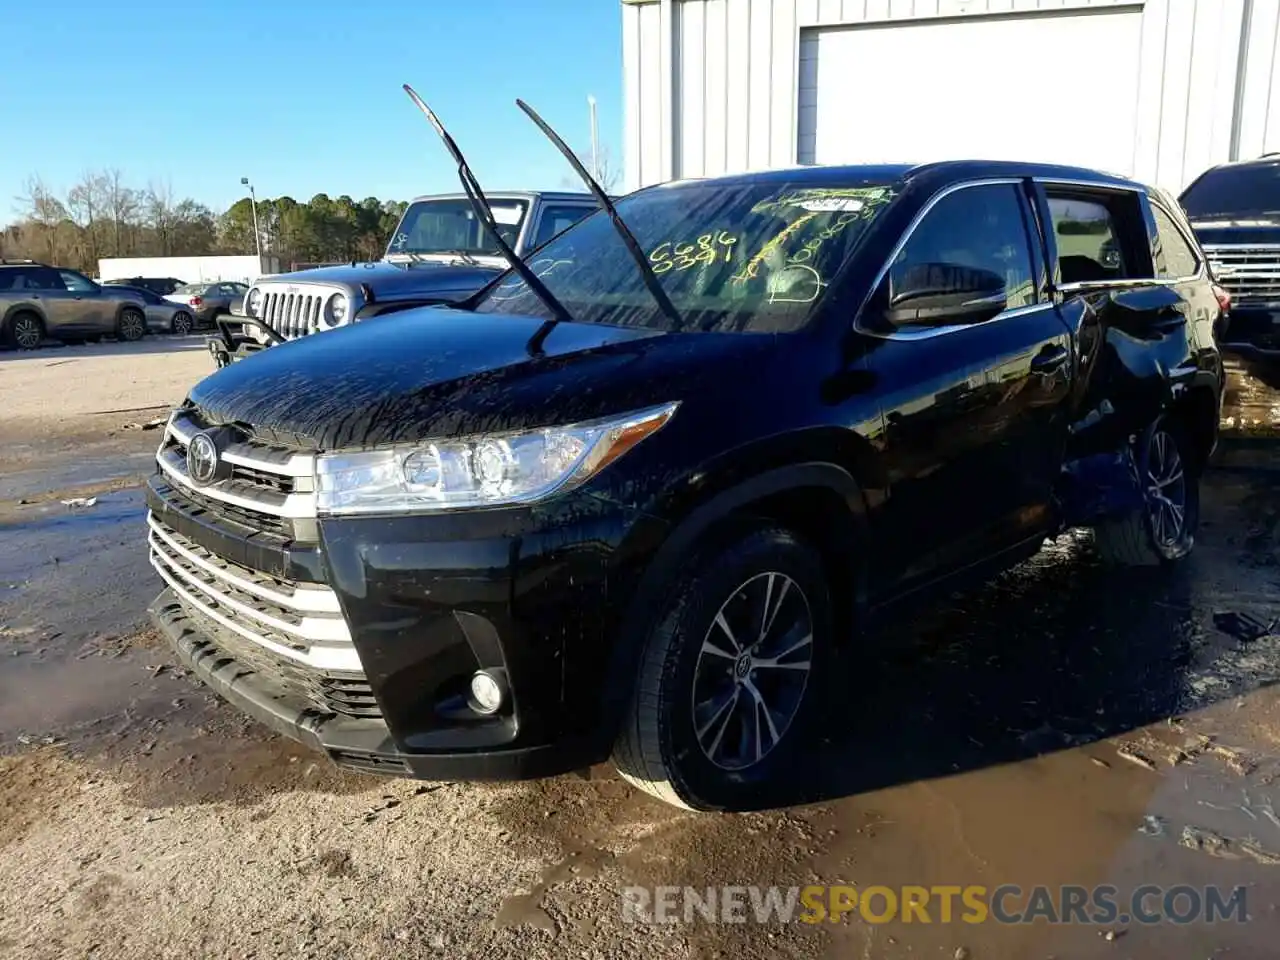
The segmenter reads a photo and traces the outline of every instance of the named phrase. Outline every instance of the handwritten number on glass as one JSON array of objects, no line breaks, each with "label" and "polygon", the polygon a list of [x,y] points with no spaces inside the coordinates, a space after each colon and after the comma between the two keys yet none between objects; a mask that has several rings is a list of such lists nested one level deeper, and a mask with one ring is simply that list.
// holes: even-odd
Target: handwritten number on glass
[{"label": "handwritten number on glass", "polygon": [[722,256],[725,263],[731,262],[733,245],[737,243],[737,238],[721,230],[700,236],[694,243],[675,243],[668,241],[656,246],[649,256],[655,274],[660,275],[673,270],[687,270],[699,265],[709,266],[717,262]]}]

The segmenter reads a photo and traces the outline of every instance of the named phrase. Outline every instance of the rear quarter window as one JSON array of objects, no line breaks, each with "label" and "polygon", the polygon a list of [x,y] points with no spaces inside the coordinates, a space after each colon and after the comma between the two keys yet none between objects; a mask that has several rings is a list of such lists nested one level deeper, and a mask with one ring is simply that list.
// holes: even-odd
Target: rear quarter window
[{"label": "rear quarter window", "polygon": [[1157,276],[1162,279],[1179,279],[1193,277],[1200,271],[1200,259],[1168,213],[1158,205],[1152,204],[1151,208],[1156,228],[1156,234],[1153,251]]}]

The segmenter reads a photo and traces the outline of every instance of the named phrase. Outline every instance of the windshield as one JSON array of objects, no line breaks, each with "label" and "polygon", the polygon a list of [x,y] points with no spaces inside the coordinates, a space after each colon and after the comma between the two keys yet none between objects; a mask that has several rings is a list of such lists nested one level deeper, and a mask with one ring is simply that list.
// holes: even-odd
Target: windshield
[{"label": "windshield", "polygon": [[[887,184],[817,187],[750,181],[739,184],[686,183],[646,190],[618,201],[617,210],[647,256],[655,275],[681,316],[680,329],[743,332],[784,332],[799,329],[811,315],[813,307],[868,226],[897,193]],[[595,213],[539,249],[530,265],[575,321],[669,330],[674,326],[645,287],[640,271],[606,215]],[[490,290],[476,309],[550,316],[548,309],[513,271]]]},{"label": "windshield", "polygon": [[1265,213],[1280,213],[1280,163],[1268,163],[1250,167],[1230,167],[1208,172],[1191,186],[1180,199],[1191,218],[1201,218],[1217,216],[1244,218]]},{"label": "windshield", "polygon": [[[388,246],[387,255],[462,253],[476,255],[499,256],[500,252],[479,220],[466,199],[431,199],[414,202],[408,207]],[[506,242],[514,248],[527,211],[527,202],[522,200],[491,200],[490,205],[499,228]]]},{"label": "windshield", "polygon": [[179,287],[173,292],[176,294],[190,294],[199,295],[204,293],[210,284],[202,283],[189,283]]}]

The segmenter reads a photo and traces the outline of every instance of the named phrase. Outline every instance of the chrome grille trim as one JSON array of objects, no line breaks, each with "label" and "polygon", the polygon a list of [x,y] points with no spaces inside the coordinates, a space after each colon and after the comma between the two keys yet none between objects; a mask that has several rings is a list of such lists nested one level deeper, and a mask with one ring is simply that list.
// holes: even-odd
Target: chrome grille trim
[{"label": "chrome grille trim", "polygon": [[319,332],[324,301],[338,292],[351,297],[347,290],[305,283],[276,283],[266,282],[255,285],[262,295],[257,315],[286,340]]},{"label": "chrome grille trim", "polygon": [[314,488],[314,455],[261,446],[247,441],[230,444],[220,455],[229,463],[266,476],[281,478],[281,484],[268,484],[263,477],[233,477],[201,486],[190,479],[187,468],[185,450],[192,437],[203,428],[187,411],[178,410],[171,417],[156,458],[159,469],[176,485],[196,495],[263,515],[288,519],[311,519],[317,516]]},{"label": "chrome grille trim", "polygon": [[154,548],[156,539],[188,563],[223,581],[242,592],[253,594],[278,606],[303,613],[341,615],[337,595],[327,588],[286,583],[226,560],[186,538],[149,515],[147,520]]},{"label": "chrome grille trim", "polygon": [[[152,534],[149,538],[151,564],[186,607],[275,655],[318,671],[339,671],[363,675],[363,667],[342,614],[290,617],[286,610],[278,609],[275,613],[261,609],[266,603],[254,606],[248,591],[240,591],[241,597],[234,596],[236,585],[224,576],[191,562],[161,537],[160,532],[174,535],[151,517]],[[326,588],[318,587],[315,592],[328,592],[337,606],[337,597]]]},{"label": "chrome grille trim", "polygon": [[196,484],[189,478],[184,457],[171,448],[161,451],[157,458],[158,465],[163,473],[176,484],[201,496],[220,501],[248,510],[289,519],[303,519],[316,517],[315,495],[311,493],[270,494],[258,487],[241,481],[230,480],[202,486]]},{"label": "chrome grille trim", "polygon": [[[299,453],[288,454],[287,459],[267,459],[262,448],[250,443],[237,443],[229,446],[220,455],[229,462],[265,472],[297,478],[311,479],[314,469],[314,458],[311,454]],[[184,446],[188,445],[192,436],[202,428],[186,414],[180,411],[175,413],[169,425],[168,435],[176,439]]]},{"label": "chrome grille trim", "polygon": [[1224,244],[1205,246],[1205,251],[1217,280],[1232,296],[1233,302],[1241,304],[1262,303],[1280,303],[1280,245],[1262,244]]}]

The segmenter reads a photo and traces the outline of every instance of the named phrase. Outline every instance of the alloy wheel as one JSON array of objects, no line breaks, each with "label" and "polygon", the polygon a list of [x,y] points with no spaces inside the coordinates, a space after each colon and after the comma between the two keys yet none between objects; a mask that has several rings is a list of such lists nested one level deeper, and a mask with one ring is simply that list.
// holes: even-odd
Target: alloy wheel
[{"label": "alloy wheel", "polygon": [[739,586],[721,606],[705,636],[694,671],[692,696],[695,736],[707,760],[721,769],[740,772],[761,762],[780,742],[798,713],[807,688],[812,660],[814,623],[809,601],[795,580],[777,571],[757,574]]},{"label": "alloy wheel", "polygon": [[12,334],[15,342],[21,349],[34,349],[39,346],[43,338],[43,333],[39,321],[32,317],[23,315],[16,318],[13,322]]},{"label": "alloy wheel", "polygon": [[1152,534],[1158,545],[1168,547],[1176,545],[1185,534],[1187,519],[1187,481],[1183,464],[1175,438],[1167,431],[1157,430],[1151,438],[1147,466],[1147,508]]},{"label": "alloy wheel", "polygon": [[145,333],[145,322],[138,312],[127,309],[121,316],[120,323],[121,335],[123,339],[130,341],[139,340]]},{"label": "alloy wheel", "polygon": [[187,313],[179,312],[173,317],[173,333],[181,335],[185,335],[190,333],[192,328],[192,323],[191,318]]}]

